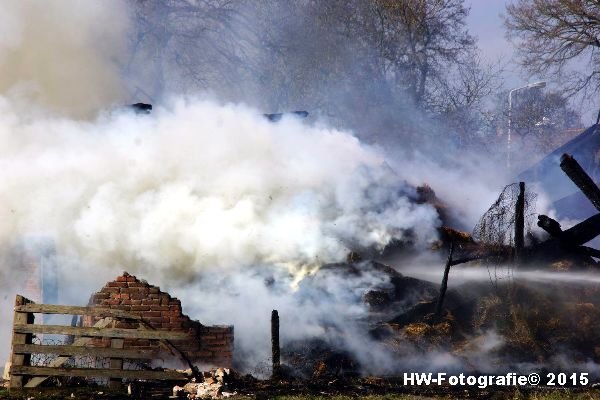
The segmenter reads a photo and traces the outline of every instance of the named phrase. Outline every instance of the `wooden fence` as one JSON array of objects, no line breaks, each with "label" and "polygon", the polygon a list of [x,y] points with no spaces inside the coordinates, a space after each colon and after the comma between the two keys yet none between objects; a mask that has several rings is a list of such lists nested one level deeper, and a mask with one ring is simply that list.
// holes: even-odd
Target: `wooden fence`
[{"label": "wooden fence", "polygon": [[[150,360],[157,358],[160,350],[123,349],[124,339],[152,339],[166,342],[176,340],[192,340],[191,336],[185,332],[162,331],[147,329],[141,324],[136,329],[122,329],[110,327],[115,322],[121,320],[142,322],[141,317],[118,310],[94,307],[84,307],[38,304],[17,294],[15,303],[11,357],[10,389],[31,388],[39,385],[51,376],[88,377],[100,377],[109,379],[109,388],[119,388],[122,378],[152,380],[186,380],[185,376],[177,371],[123,370],[123,359]],[[49,314],[84,315],[100,318],[93,327],[87,327],[52,325],[34,324],[34,313]],[[73,368],[65,365],[72,356],[88,356],[109,359],[109,368]],[[55,345],[32,344],[33,334],[50,334],[71,335],[76,338],[71,344]],[[46,366],[31,366],[31,354],[53,354],[58,356]],[[110,338],[110,347],[93,347],[94,338]]]}]

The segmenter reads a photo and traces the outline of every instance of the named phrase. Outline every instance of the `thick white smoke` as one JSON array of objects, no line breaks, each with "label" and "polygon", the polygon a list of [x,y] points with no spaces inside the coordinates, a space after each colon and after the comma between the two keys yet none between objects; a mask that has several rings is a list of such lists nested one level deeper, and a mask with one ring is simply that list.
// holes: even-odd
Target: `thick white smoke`
[{"label": "thick white smoke", "polygon": [[94,2],[70,0],[5,0],[0,3],[0,93],[19,103],[22,111],[29,108],[38,107],[72,115],[83,116],[114,102],[123,101],[126,92],[119,74],[119,66],[123,62],[127,46],[126,33],[129,26],[128,12],[125,2],[113,0]]},{"label": "thick white smoke", "polygon": [[197,269],[263,264],[281,265],[296,270],[342,259],[352,247],[383,247],[393,238],[402,239],[409,228],[422,246],[434,240],[438,217],[432,206],[415,204],[410,199],[414,191],[388,168],[376,151],[361,144],[351,134],[325,128],[309,127],[292,118],[276,124],[270,123],[255,111],[236,105],[219,105],[206,101],[177,101],[170,110],[161,109],[151,116],[140,117],[128,112],[104,117],[94,122],[80,122],[59,118],[21,118],[8,101],[0,101],[0,155],[4,182],[0,190],[0,239],[5,243],[16,237],[33,233],[56,237],[59,249],[87,262],[125,268],[134,272],[144,266],[168,271],[171,278],[184,271],[191,277]]}]

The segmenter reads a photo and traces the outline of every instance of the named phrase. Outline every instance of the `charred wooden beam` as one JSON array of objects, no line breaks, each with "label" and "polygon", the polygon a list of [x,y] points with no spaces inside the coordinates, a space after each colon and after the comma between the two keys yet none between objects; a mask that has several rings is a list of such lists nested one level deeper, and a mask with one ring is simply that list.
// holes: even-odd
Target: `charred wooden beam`
[{"label": "charred wooden beam", "polygon": [[279,316],[277,310],[273,310],[271,317],[271,329],[272,351],[272,377],[276,378],[280,376],[281,367],[280,360],[280,353],[279,330]]},{"label": "charred wooden beam", "polygon": [[281,120],[284,115],[293,115],[301,118],[305,118],[310,114],[306,111],[290,111],[292,112],[280,113],[267,113],[262,115],[267,118],[269,121],[274,122]]},{"label": "charred wooden beam", "polygon": [[561,168],[598,210],[600,211],[600,189],[591,178],[573,157],[567,154],[562,154],[560,166]]},{"label": "charred wooden beam", "polygon": [[563,233],[561,226],[557,221],[552,218],[545,215],[538,215],[538,221],[537,225],[553,237],[560,237]]},{"label": "charred wooden beam", "polygon": [[573,246],[580,246],[600,235],[600,214],[597,214],[568,229],[563,231],[559,223],[550,217],[543,215],[538,216],[538,225],[553,237],[559,240],[566,245]]},{"label": "charred wooden beam", "polygon": [[445,295],[447,290],[447,286],[450,268],[452,264],[452,260],[454,249],[454,244],[455,243],[451,242],[448,258],[446,263],[443,277],[438,298],[436,303],[435,316],[437,319],[441,314],[441,312]]},{"label": "charred wooden beam", "polygon": [[586,220],[584,225],[580,226],[582,222],[564,232],[559,223],[550,217],[543,215],[538,215],[538,225],[553,237],[551,239],[541,244],[544,246],[534,246],[534,249],[539,249],[548,248],[548,246],[560,246],[570,251],[586,256],[600,258],[600,250],[581,245],[596,232],[596,226],[600,221],[600,214]]},{"label": "charred wooden beam", "polygon": [[596,258],[600,258],[600,250],[593,248],[585,246],[577,246],[576,251],[580,254],[587,256]]},{"label": "charred wooden beam", "polygon": [[600,234],[600,214],[597,214],[589,218],[564,231],[563,232],[563,238],[570,243],[577,245],[582,245],[588,242],[596,237]]},{"label": "charred wooden beam", "polygon": [[524,217],[525,207],[525,182],[519,182],[519,193],[515,207],[514,240],[514,261],[518,264],[522,261],[524,245],[524,229],[525,221]]}]

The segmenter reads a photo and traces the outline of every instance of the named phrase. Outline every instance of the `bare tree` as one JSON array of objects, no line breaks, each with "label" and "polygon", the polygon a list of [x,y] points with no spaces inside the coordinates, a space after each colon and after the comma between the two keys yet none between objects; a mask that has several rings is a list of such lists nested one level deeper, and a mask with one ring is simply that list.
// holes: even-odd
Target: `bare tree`
[{"label": "bare tree", "polygon": [[569,96],[580,92],[586,95],[591,95],[600,91],[600,0],[518,0],[513,4],[508,5],[505,23],[509,36],[517,40],[522,65],[534,74],[548,76],[553,74],[566,81]]},{"label": "bare tree", "polygon": [[144,91],[153,96],[159,97],[170,91],[183,92],[191,90],[208,89],[217,82],[226,87],[234,79],[239,80],[240,70],[243,65],[244,54],[250,47],[249,41],[252,31],[248,27],[248,22],[237,10],[244,0],[200,0],[196,1],[176,0],[131,0],[135,29],[131,37],[131,55],[126,71],[136,86],[145,87]]},{"label": "bare tree", "polygon": [[505,67],[500,61],[494,62],[487,62],[481,59],[477,52],[473,52],[464,58],[464,62],[450,69],[445,75],[438,77],[436,90],[431,97],[431,107],[435,109],[437,114],[449,128],[453,130],[456,138],[462,147],[468,146],[475,147],[488,147],[492,145],[487,136],[494,133],[496,119],[489,109],[488,100],[493,99],[494,95],[502,90],[503,81],[501,77]]},{"label": "bare tree", "polygon": [[393,0],[374,0],[379,7],[377,11],[382,21],[380,35],[382,39],[382,54],[400,73],[395,77],[407,82],[409,92],[417,104],[425,104],[429,81],[444,73],[447,67],[460,63],[464,54],[474,48],[474,40],[467,30],[465,20],[469,12],[462,0],[409,0],[400,2]]}]

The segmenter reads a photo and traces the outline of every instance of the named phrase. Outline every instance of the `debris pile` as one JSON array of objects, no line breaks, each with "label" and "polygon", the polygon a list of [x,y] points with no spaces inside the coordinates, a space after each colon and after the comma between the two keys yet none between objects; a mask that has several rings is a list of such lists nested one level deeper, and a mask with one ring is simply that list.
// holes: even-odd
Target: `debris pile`
[{"label": "debris pile", "polygon": [[202,373],[202,382],[198,382],[195,377],[188,383],[183,386],[177,386],[173,387],[173,398],[202,399],[214,399],[231,397],[238,393],[232,390],[228,387],[233,381],[233,371],[228,368],[218,368]]}]

